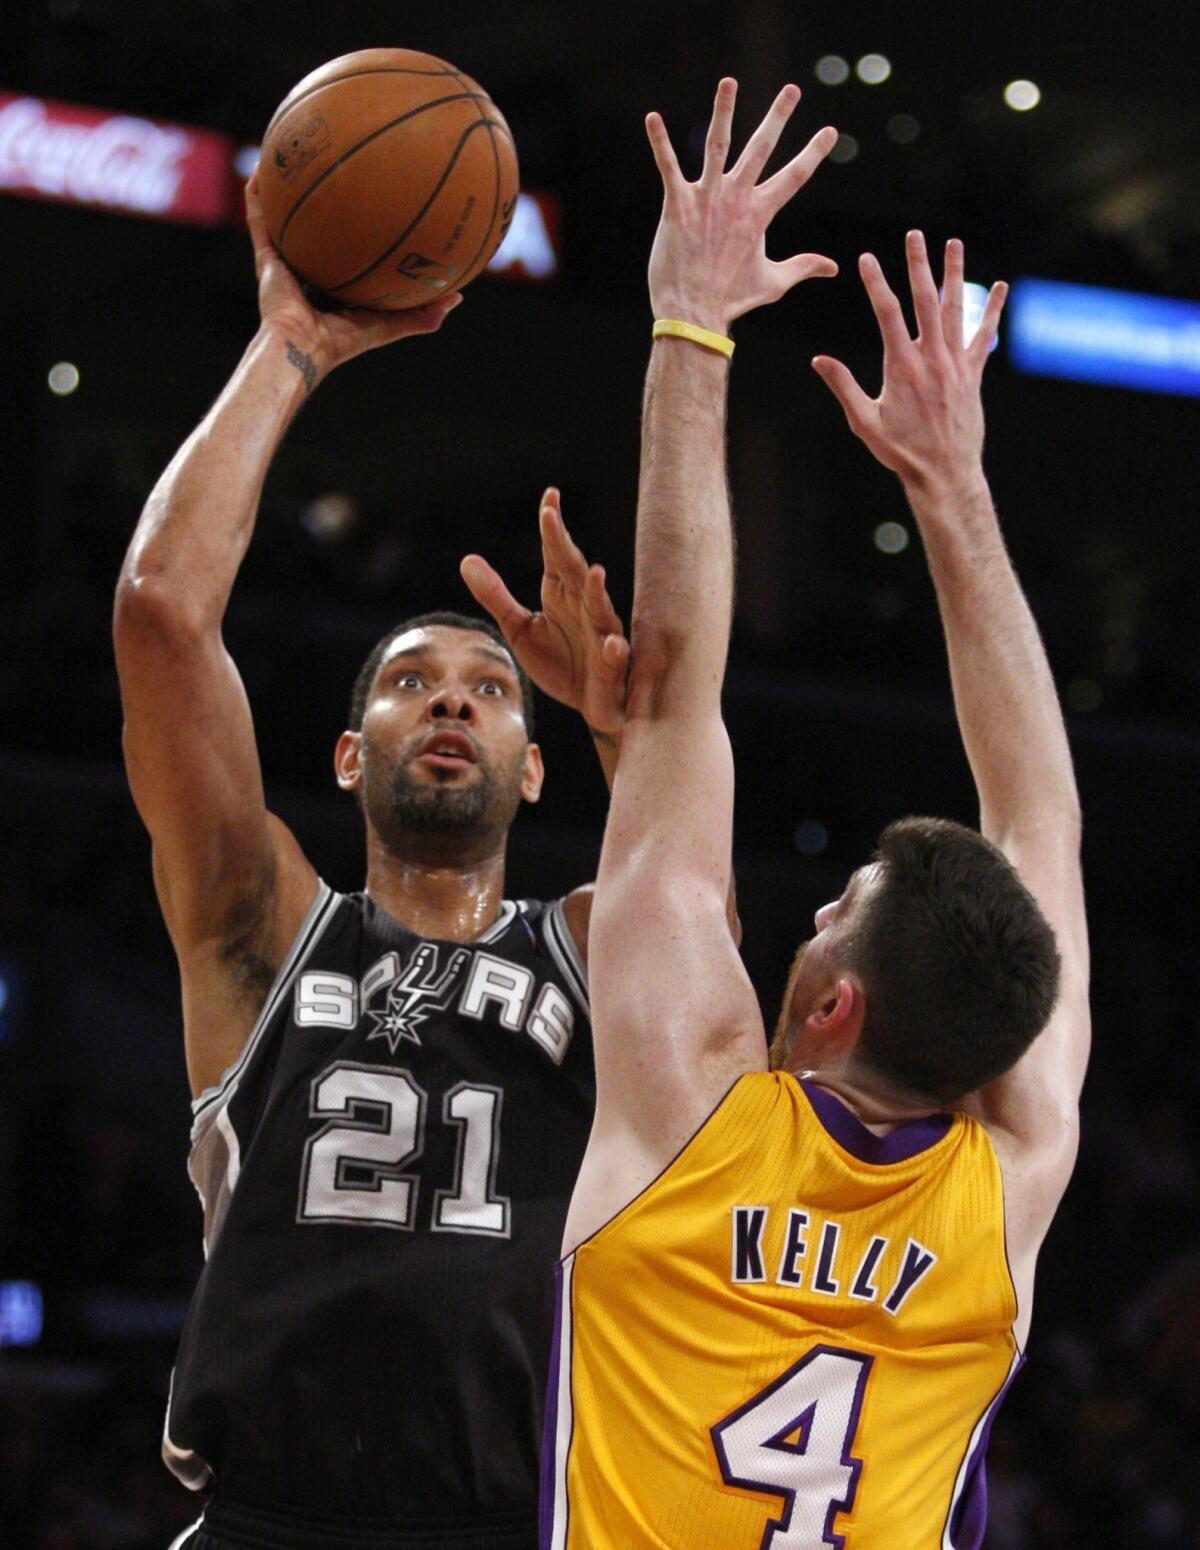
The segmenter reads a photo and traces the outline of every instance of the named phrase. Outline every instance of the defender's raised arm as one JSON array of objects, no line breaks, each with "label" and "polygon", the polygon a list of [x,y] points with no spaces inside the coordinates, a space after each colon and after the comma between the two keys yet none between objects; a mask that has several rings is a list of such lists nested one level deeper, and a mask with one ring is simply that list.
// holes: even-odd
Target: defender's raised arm
[{"label": "defender's raised arm", "polygon": [[921,533],[943,618],[958,722],[979,795],[981,831],[1009,858],[1055,930],[1062,962],[1060,997],[1050,1023],[1015,1067],[975,1096],[972,1105],[1013,1160],[1009,1194],[1021,1203],[1013,1235],[1036,1248],[1065,1187],[1076,1150],[1079,1097],[1091,1038],[1087,1001],[1088,951],[1080,859],[1080,808],[1057,692],[1038,631],[1007,554],[982,467],[983,423],[979,384],[1007,289],[993,286],[981,324],[969,344],[963,341],[963,246],[957,239],[947,243],[943,291],[940,299],[920,232],[907,238],[907,258],[919,337],[911,340],[898,302],[873,255],[863,255],[861,271],[885,344],[883,382],[879,398],[870,399],[840,362],[819,356],[813,364],[841,402],[850,425],[880,462],[900,476]]},{"label": "defender's raised arm", "polygon": [[664,185],[663,211],[650,259],[649,282],[656,332],[646,384],[626,723],[597,884],[591,939],[598,1105],[590,1150],[568,1221],[567,1244],[583,1236],[640,1189],[704,1117],[738,1073],[766,1060],[761,1017],[731,936],[726,913],[731,861],[733,768],[719,706],[732,609],[733,546],[725,467],[725,410],[730,324],[746,311],[776,300],[802,279],[837,272],[832,260],[807,253],[776,264],[765,257],[765,231],[774,215],[803,186],[836,140],[833,130],[821,130],[785,168],[760,184],[758,179],[799,99],[798,88],[786,86],[730,171],[726,171],[736,86],[727,78],[718,87],[701,176],[695,184],[684,180],[660,116],[651,113],[646,127]]},{"label": "defender's raised arm", "polygon": [[148,499],[125,560],[116,595],[114,634],[125,719],[123,748],[134,798],[153,839],[155,884],[183,974],[188,1066],[193,1091],[199,1093],[236,1057],[280,961],[316,890],[316,876],[285,826],[267,814],[250,712],[239,675],[221,640],[222,619],[240,563],[248,547],[268,466],[295,411],[324,375],[352,356],[405,335],[435,330],[457,298],[404,314],[322,313],[313,308],[267,238],[252,183],[246,201],[259,281],[261,326],[224,392],[172,461]]}]

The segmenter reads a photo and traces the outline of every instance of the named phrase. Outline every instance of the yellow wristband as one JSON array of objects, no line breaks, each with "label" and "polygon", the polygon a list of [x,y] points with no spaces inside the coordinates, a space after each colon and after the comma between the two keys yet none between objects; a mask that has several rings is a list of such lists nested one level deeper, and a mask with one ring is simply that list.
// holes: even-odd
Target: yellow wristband
[{"label": "yellow wristband", "polygon": [[711,330],[683,321],[672,319],[656,319],[653,324],[652,337],[657,338],[668,335],[685,339],[730,358],[734,352],[735,344],[731,338]]}]

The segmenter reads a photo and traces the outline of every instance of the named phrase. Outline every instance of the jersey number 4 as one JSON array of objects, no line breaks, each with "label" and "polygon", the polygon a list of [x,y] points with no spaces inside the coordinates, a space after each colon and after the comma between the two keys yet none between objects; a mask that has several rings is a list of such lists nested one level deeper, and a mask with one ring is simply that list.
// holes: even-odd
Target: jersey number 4
[{"label": "jersey number 4", "polygon": [[[414,1226],[419,1180],[410,1167],[423,1153],[428,1096],[407,1070],[339,1062],[314,1079],[310,1096],[310,1116],[328,1121],[305,1145],[298,1217],[301,1222],[380,1226],[409,1230]],[[433,1231],[510,1236],[510,1200],[494,1193],[503,1095],[501,1088],[460,1083],[445,1094],[442,1119],[459,1130],[455,1178],[452,1187],[435,1192],[432,1215]]]},{"label": "jersey number 4", "polygon": [[783,1513],[767,1525],[758,1550],[840,1550],[846,1537],[833,1532],[834,1517],[852,1507],[862,1462],[851,1455],[872,1357],[848,1350],[819,1344],[770,1384],[710,1429],[722,1477],[730,1485],[783,1497]]}]

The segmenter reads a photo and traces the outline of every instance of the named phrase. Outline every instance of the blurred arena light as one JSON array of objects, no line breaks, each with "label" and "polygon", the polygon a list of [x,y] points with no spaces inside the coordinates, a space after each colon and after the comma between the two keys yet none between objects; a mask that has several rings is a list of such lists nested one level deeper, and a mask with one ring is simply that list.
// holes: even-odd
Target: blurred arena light
[{"label": "blurred arena light", "polygon": [[1030,373],[1188,396],[1200,396],[1200,302],[1027,277],[1014,282],[1007,312],[1010,361],[1017,369]]},{"label": "blurred arena light", "polygon": [[1095,681],[1084,678],[1071,680],[1066,689],[1065,696],[1068,706],[1072,710],[1083,713],[1089,713],[1099,708],[1103,699],[1102,689]]},{"label": "blurred arena light", "polygon": [[891,62],[880,53],[868,53],[858,60],[855,70],[859,80],[868,85],[877,85],[887,81],[892,72]]},{"label": "blurred arena light", "polygon": [[860,148],[859,141],[853,135],[841,133],[829,154],[830,160],[836,163],[843,164],[851,162],[858,156]]},{"label": "blurred arena light", "polygon": [[836,86],[844,83],[851,73],[848,61],[838,54],[827,54],[818,59],[815,68],[815,75],[820,82],[827,86]]},{"label": "blurred arena light", "polygon": [[[974,282],[963,282],[963,342],[965,346],[971,342],[979,328],[987,302],[989,292],[988,287]],[[999,341],[999,328],[989,347],[989,354],[996,349]]]},{"label": "blurred arena light", "polygon": [[42,1335],[44,1310],[41,1289],[36,1283],[29,1281],[0,1281],[0,1347],[29,1347],[37,1344]]},{"label": "blurred arena light", "polygon": [[885,127],[885,132],[894,143],[907,145],[914,142],[920,134],[920,123],[913,115],[906,113],[898,113],[889,118]]},{"label": "blurred arena light", "polygon": [[508,232],[487,266],[488,271],[508,277],[544,281],[556,276],[559,266],[557,246],[558,206],[553,196],[542,192],[523,192],[519,194]]},{"label": "blurred arena light", "polygon": [[320,544],[331,546],[343,540],[355,527],[359,513],[359,506],[355,498],[346,492],[334,491],[315,498],[302,507],[299,513],[300,524]]},{"label": "blurred arena light", "polygon": [[876,548],[886,555],[895,555],[904,552],[910,543],[908,529],[899,521],[889,520],[878,525],[874,530],[873,539]]},{"label": "blurred arena light", "polygon": [[807,819],[798,823],[795,829],[793,839],[796,850],[805,857],[814,857],[823,853],[828,845],[828,832],[824,825],[817,820]]},{"label": "blurred arena light", "polygon": [[1017,79],[1007,84],[1003,94],[1006,105],[1015,111],[1024,112],[1035,108],[1041,100],[1041,93],[1036,84],[1027,79]]},{"label": "blurred arena light", "polygon": [[52,366],[48,373],[47,380],[50,391],[57,396],[64,397],[74,393],[80,384],[80,371],[73,362],[61,361]]}]

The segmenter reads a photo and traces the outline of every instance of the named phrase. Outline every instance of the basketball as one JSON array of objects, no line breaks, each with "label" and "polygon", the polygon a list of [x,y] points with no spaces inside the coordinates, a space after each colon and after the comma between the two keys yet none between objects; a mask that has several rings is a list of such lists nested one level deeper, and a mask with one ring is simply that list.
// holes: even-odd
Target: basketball
[{"label": "basketball", "polygon": [[477,82],[435,56],[401,49],[371,49],[348,54],[321,66],[298,83],[275,112],[264,135],[259,161],[260,200],[271,239],[293,271],[337,302],[362,308],[400,310],[420,306],[468,284],[486,265],[508,229],[520,180],[512,137],[502,114]]}]

